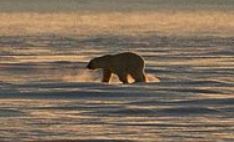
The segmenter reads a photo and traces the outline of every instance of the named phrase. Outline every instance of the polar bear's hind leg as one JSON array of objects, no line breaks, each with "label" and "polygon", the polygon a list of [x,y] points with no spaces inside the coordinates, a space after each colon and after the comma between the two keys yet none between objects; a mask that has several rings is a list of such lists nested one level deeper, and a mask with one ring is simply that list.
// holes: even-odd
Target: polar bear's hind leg
[{"label": "polar bear's hind leg", "polygon": [[131,75],[135,81],[136,82],[146,82],[146,78],[143,71],[139,72],[135,72],[131,73]]}]

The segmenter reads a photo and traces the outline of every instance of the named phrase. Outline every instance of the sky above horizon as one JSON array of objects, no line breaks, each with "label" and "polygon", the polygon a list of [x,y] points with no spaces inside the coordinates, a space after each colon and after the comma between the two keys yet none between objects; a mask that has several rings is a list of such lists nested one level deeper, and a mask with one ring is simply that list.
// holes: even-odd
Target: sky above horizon
[{"label": "sky above horizon", "polygon": [[88,0],[0,0],[0,12],[52,12],[87,11],[131,11],[164,10],[179,10],[183,9],[190,10],[234,10],[234,0],[143,0]]}]

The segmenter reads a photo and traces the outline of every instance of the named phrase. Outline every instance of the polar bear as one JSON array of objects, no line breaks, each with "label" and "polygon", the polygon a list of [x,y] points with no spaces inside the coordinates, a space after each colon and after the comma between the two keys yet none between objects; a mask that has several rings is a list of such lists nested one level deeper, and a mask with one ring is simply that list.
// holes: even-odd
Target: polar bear
[{"label": "polar bear", "polygon": [[130,52],[123,52],[125,53],[121,53],[113,55],[106,55],[99,57],[97,57],[91,60],[90,61],[87,66],[88,69],[93,69],[91,70],[98,69],[103,69],[103,77],[102,82],[109,82],[111,77],[112,73],[116,74],[119,78],[119,80],[125,84],[129,83],[128,80],[127,76],[130,74],[135,81],[136,82],[146,82],[146,78],[144,72],[144,59],[140,56],[134,53]]}]

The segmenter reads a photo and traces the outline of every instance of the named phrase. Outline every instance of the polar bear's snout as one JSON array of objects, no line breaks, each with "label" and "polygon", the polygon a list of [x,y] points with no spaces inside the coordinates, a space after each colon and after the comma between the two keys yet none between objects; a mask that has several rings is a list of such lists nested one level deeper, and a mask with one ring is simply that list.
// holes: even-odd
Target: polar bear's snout
[{"label": "polar bear's snout", "polygon": [[89,64],[85,67],[88,69],[92,69],[91,63],[87,63]]},{"label": "polar bear's snout", "polygon": [[94,70],[95,68],[93,64],[93,61],[91,60],[86,67],[87,69]]}]

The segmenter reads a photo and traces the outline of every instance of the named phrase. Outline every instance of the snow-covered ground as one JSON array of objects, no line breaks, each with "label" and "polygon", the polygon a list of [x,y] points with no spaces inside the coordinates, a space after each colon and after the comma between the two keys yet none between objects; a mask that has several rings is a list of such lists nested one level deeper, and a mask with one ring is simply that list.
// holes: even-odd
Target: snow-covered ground
[{"label": "snow-covered ground", "polygon": [[[196,11],[184,12],[142,12],[133,13],[75,13],[0,13],[1,24],[0,50],[0,141],[44,141],[48,140],[61,141],[71,140],[88,141],[172,141],[174,142],[191,141],[211,142],[218,141],[234,141],[234,58],[233,15],[229,12],[202,12]],[[126,51],[131,51],[142,55],[146,63],[146,73],[149,79],[147,83],[124,85],[119,82],[115,76],[110,84],[100,83],[101,75],[100,71],[91,71],[84,69],[88,61],[94,57],[106,54],[113,54]]]}]

